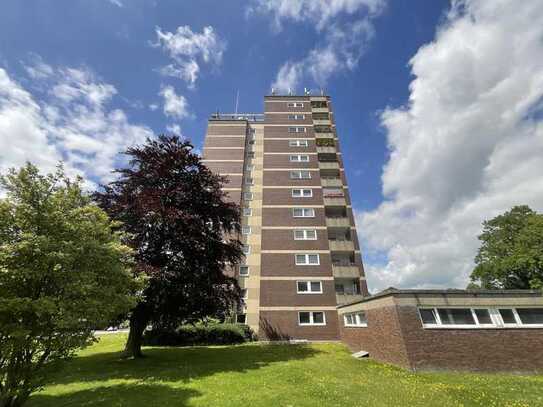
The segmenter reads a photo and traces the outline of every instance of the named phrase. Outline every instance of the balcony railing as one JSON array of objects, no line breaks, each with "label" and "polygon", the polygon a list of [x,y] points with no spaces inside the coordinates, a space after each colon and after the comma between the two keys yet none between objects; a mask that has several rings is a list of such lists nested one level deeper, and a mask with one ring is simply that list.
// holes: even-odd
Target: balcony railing
[{"label": "balcony railing", "polygon": [[322,169],[340,169],[339,164],[336,160],[336,162],[331,161],[333,162],[319,162],[319,168]]},{"label": "balcony railing", "polygon": [[215,113],[210,116],[211,120],[223,120],[227,121],[236,120],[244,120],[254,122],[264,122],[264,114],[242,113]]},{"label": "balcony railing", "polygon": [[327,217],[326,220],[326,225],[329,227],[350,227],[350,222],[349,218],[345,217]]},{"label": "balcony railing", "polygon": [[326,206],[346,206],[346,201],[344,197],[330,198],[324,197],[326,198],[323,198],[325,207]]},{"label": "balcony railing", "polygon": [[360,278],[360,270],[358,266],[354,264],[349,265],[337,264],[333,263],[332,267],[333,269],[333,274],[335,278],[351,278],[355,279]]},{"label": "balcony railing", "polygon": [[358,301],[362,299],[364,297],[360,294],[336,294],[336,298],[337,304],[344,304]]},{"label": "balcony railing", "polygon": [[329,240],[329,244],[330,250],[335,251],[354,251],[354,245],[353,241],[346,240],[340,241],[342,240]]},{"label": "balcony railing", "polygon": [[317,146],[317,148],[316,148],[318,153],[336,153],[337,151],[335,147],[327,146]]},{"label": "balcony railing", "polygon": [[321,182],[322,186],[327,187],[341,187],[343,184],[341,178],[327,178],[321,177]]}]

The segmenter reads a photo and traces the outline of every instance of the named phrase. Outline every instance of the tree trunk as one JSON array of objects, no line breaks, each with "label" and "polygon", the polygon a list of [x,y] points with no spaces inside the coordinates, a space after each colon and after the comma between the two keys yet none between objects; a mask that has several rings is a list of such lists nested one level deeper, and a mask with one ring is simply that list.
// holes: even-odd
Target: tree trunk
[{"label": "tree trunk", "polygon": [[142,304],[138,304],[134,309],[131,315],[130,322],[129,335],[123,353],[123,358],[140,358],[144,356],[141,351],[143,334],[149,322],[150,318],[147,308]]}]

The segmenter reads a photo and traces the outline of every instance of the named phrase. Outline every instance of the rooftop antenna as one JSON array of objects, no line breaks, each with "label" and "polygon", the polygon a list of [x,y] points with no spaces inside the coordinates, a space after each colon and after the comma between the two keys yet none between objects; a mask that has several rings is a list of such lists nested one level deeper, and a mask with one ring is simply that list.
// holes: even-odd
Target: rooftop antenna
[{"label": "rooftop antenna", "polygon": [[311,90],[307,88],[304,87],[304,93],[305,95],[309,95],[311,94]]},{"label": "rooftop antenna", "polygon": [[271,90],[271,94],[272,96],[275,95],[275,90],[272,86]]},{"label": "rooftop antenna", "polygon": [[238,88],[236,96],[235,111],[235,112],[236,117],[238,112],[239,96],[239,90]]},{"label": "rooftop antenna", "polygon": [[320,90],[321,96],[324,96],[324,90],[322,87]]},{"label": "rooftop antenna", "polygon": [[288,88],[288,95],[291,96],[292,96],[293,93],[291,88]]}]

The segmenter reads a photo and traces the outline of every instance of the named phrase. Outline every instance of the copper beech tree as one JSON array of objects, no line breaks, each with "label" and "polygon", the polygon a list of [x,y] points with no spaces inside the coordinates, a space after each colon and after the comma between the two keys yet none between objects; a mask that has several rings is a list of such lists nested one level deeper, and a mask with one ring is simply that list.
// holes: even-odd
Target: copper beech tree
[{"label": "copper beech tree", "polygon": [[238,264],[242,256],[241,243],[237,237],[240,229],[240,219],[239,206],[225,200],[225,193],[220,189],[226,179],[212,173],[201,161],[190,143],[177,137],[160,136],[156,139],[150,139],[143,145],[130,148],[125,152],[130,158],[128,167],[116,170],[120,177],[93,195],[96,201],[113,219],[122,223],[123,230],[129,238],[126,243],[134,250],[138,271],[146,275],[147,281],[139,302],[130,312],[130,330],[125,349],[125,357],[142,357],[141,347],[144,330],[150,324],[165,326],[195,321],[210,316],[223,317],[240,303],[240,290],[236,280],[224,274],[225,266]]}]

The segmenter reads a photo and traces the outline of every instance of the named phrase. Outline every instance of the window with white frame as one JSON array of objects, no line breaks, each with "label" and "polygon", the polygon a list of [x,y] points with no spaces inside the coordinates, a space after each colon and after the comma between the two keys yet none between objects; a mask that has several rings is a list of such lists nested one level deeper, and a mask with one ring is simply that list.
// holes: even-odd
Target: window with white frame
[{"label": "window with white frame", "polygon": [[308,140],[289,140],[289,146],[292,147],[308,147],[309,143]]},{"label": "window with white frame", "polygon": [[490,308],[479,307],[475,308],[419,308],[419,313],[424,327],[433,328],[500,328],[531,327],[543,328],[543,308],[512,308],[506,307]]},{"label": "window with white frame", "polygon": [[289,102],[288,104],[287,102],[287,107],[302,107],[305,105],[301,102]]},{"label": "window with white frame", "polygon": [[296,254],[295,257],[295,264],[298,265],[320,265],[320,261],[319,254]]},{"label": "window with white frame", "polygon": [[311,175],[310,171],[291,171],[290,174],[290,179],[311,179]]},{"label": "window with white frame", "polygon": [[326,325],[325,313],[321,311],[299,311],[298,314],[298,321],[299,325],[318,325],[322,326]]},{"label": "window with white frame", "polygon": [[250,245],[243,245],[242,250],[243,254],[247,255],[250,254],[251,249]]},{"label": "window with white frame", "polygon": [[249,266],[245,265],[241,265],[240,267],[239,265],[239,275],[242,276],[249,276]]},{"label": "window with white frame", "polygon": [[350,327],[367,327],[367,320],[366,316],[364,312],[354,312],[356,313],[352,313],[344,314],[344,325]]},{"label": "window with white frame", "polygon": [[321,281],[297,281],[296,283],[297,289],[297,293],[300,294],[323,294],[322,283]]},{"label": "window with white frame", "polygon": [[253,199],[253,193],[251,192],[244,192],[243,195],[243,199],[247,201],[249,201]]},{"label": "window with white frame", "polygon": [[251,216],[252,214],[252,208],[246,207],[244,207],[243,210],[243,216]]},{"label": "window with white frame", "polygon": [[251,233],[251,227],[249,226],[243,226],[241,230],[243,236],[244,235],[250,235]]},{"label": "window with white frame", "polygon": [[309,162],[309,155],[301,155],[297,154],[299,155],[290,155],[289,158],[290,162]]},{"label": "window with white frame", "polygon": [[306,217],[308,218],[315,217],[315,210],[312,208],[293,208],[293,217]]},{"label": "window with white frame", "polygon": [[317,240],[317,231],[314,229],[298,229],[294,230],[294,240]]},{"label": "window with white frame", "polygon": [[248,289],[244,288],[242,289],[241,290],[241,298],[244,300],[248,299]]},{"label": "window with white frame", "polygon": [[291,126],[293,127],[289,127],[288,130],[289,133],[305,133],[306,131],[306,127],[298,126]]},{"label": "window with white frame", "polygon": [[291,120],[303,120],[305,119],[305,115],[303,114],[290,114],[289,116],[288,114],[288,119]]},{"label": "window with white frame", "polygon": [[312,189],[305,189],[295,188],[297,189],[292,189],[292,197],[297,198],[309,198],[313,196]]}]

